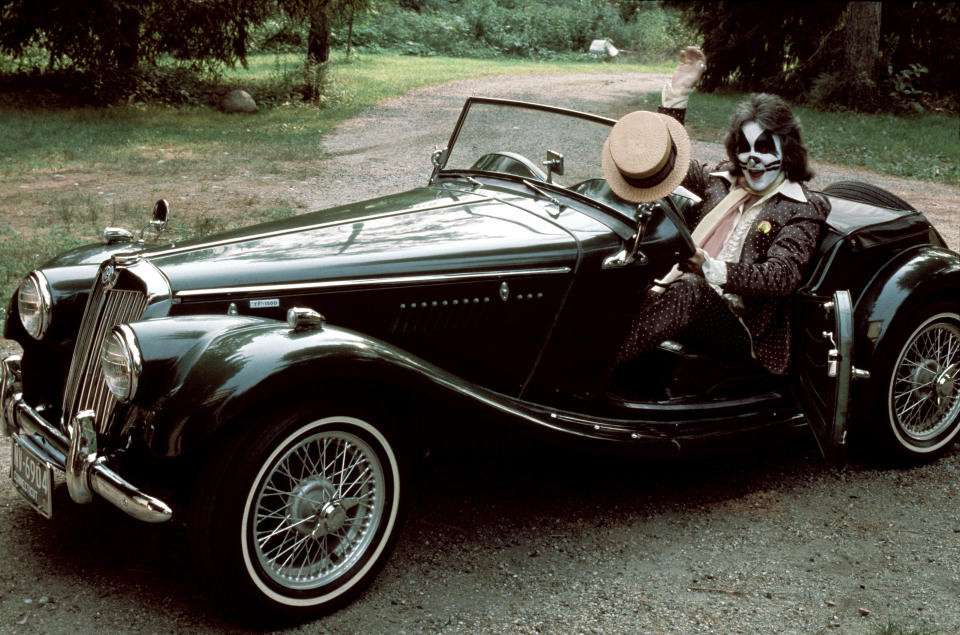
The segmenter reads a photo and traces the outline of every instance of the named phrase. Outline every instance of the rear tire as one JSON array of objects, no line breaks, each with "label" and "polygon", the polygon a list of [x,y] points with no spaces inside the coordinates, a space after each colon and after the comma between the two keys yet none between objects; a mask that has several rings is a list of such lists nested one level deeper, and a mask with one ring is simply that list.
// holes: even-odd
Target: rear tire
[{"label": "rear tire", "polygon": [[939,303],[924,308],[894,328],[880,358],[883,371],[878,388],[880,392],[879,410],[883,442],[895,457],[913,461],[934,459],[948,451],[960,432],[960,318],[956,306]]},{"label": "rear tire", "polygon": [[190,537],[198,559],[215,588],[232,607],[239,607],[251,617],[301,621],[327,614],[355,598],[374,578],[388,558],[398,535],[405,487],[400,457],[384,419],[355,405],[324,407],[302,409],[270,422],[271,409],[263,409],[243,423],[243,429],[223,441],[200,472],[191,507]]}]

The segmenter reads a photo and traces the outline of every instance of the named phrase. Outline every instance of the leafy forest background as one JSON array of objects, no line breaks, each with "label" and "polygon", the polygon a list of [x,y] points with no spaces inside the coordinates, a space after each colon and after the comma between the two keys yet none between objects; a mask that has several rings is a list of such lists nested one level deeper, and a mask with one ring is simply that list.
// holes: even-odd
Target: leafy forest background
[{"label": "leafy forest background", "polygon": [[671,60],[683,45],[697,43],[705,48],[710,60],[700,90],[770,91],[822,109],[907,112],[932,110],[957,114],[960,67],[956,44],[960,4],[949,2],[700,2],[617,0],[0,0],[0,101],[103,104],[134,101],[213,104],[228,87],[222,72],[259,54],[296,55],[304,62],[294,71],[279,68],[271,87],[257,98],[262,104],[299,98],[321,105],[327,100],[325,78],[332,50],[339,56],[376,53],[482,58],[585,59],[591,40],[608,38],[622,53],[617,58],[653,62]]}]

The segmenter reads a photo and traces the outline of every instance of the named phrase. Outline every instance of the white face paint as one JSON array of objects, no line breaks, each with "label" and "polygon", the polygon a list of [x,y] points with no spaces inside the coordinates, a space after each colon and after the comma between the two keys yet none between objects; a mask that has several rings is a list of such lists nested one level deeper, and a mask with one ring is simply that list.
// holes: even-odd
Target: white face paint
[{"label": "white face paint", "polygon": [[747,122],[742,126],[737,145],[737,156],[739,165],[742,170],[748,186],[753,190],[758,192],[764,190],[773,183],[781,171],[782,151],[781,139],[779,135],[770,133],[759,126],[756,122],[751,120]]}]

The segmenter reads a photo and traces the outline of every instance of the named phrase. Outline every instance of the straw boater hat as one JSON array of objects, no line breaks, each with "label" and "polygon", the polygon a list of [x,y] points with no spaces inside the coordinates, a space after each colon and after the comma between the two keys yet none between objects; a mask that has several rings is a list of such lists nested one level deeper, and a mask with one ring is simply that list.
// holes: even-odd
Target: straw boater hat
[{"label": "straw boater hat", "polygon": [[623,199],[636,203],[653,201],[668,195],[681,183],[689,167],[691,152],[689,137],[682,124],[667,115],[646,111],[636,111],[622,117],[612,128],[603,148],[602,159],[603,174],[612,191]]}]

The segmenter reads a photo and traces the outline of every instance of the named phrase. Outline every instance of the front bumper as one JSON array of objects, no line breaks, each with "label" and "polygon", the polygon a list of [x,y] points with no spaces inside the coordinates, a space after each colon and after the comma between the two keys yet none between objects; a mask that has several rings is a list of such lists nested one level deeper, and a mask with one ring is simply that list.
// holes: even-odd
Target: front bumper
[{"label": "front bumper", "polygon": [[19,355],[11,355],[0,361],[0,428],[3,434],[8,436],[14,433],[32,438],[45,459],[56,469],[64,473],[71,498],[78,503],[89,503],[95,492],[137,520],[154,523],[168,521],[172,515],[172,509],[164,502],[143,492],[126,480],[109,466],[109,456],[98,453],[93,411],[81,411],[69,424],[69,435],[65,435],[23,400]]}]

